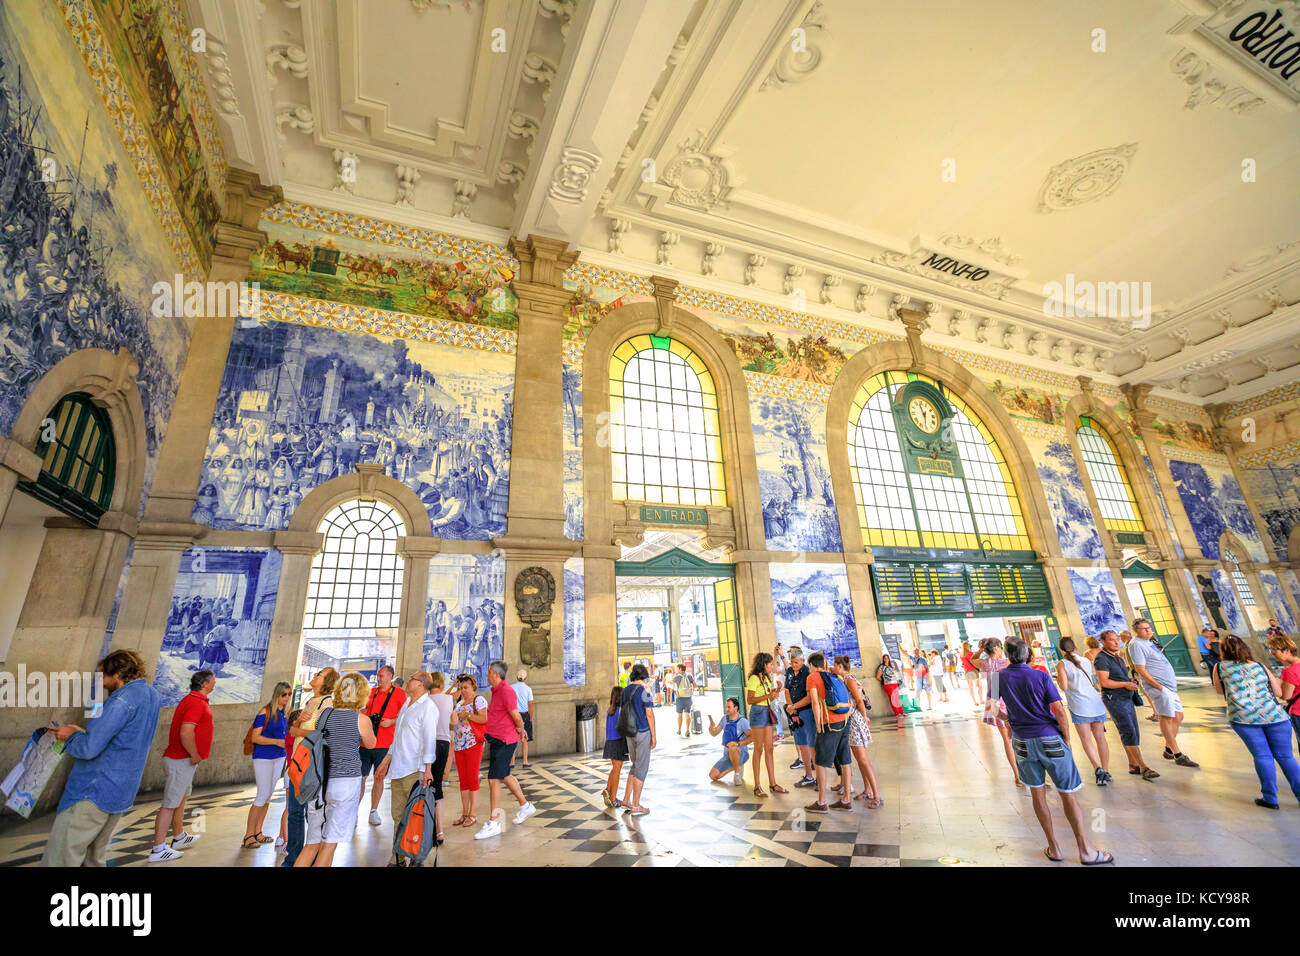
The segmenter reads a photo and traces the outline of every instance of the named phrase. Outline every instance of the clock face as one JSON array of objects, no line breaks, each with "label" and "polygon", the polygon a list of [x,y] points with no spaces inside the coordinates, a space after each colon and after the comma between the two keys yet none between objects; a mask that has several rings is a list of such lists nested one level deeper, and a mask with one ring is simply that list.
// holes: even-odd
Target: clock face
[{"label": "clock face", "polygon": [[922,397],[914,397],[908,404],[908,411],[911,421],[922,431],[928,434],[933,434],[938,430],[940,423],[940,416],[934,405],[928,400]]}]

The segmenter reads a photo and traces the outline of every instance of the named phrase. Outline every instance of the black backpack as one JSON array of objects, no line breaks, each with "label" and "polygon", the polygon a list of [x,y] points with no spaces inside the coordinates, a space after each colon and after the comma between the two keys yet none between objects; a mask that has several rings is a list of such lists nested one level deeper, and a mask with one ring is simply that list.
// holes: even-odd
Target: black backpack
[{"label": "black backpack", "polygon": [[625,690],[618,718],[616,724],[616,728],[619,734],[625,737],[634,737],[640,732],[637,713],[631,705],[638,692],[645,690],[639,684],[630,687]]}]

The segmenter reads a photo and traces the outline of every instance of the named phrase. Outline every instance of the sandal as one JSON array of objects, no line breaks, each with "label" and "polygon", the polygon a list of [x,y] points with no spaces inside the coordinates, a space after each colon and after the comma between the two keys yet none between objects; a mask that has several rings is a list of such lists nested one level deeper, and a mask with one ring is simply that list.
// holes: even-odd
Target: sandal
[{"label": "sandal", "polygon": [[1141,768],[1134,766],[1130,766],[1128,771],[1130,775],[1137,775],[1141,776],[1143,772]]},{"label": "sandal", "polygon": [[789,790],[780,785],[776,784],[772,784],[770,789],[772,793],[777,794],[788,794]]},{"label": "sandal", "polygon": [[878,809],[882,807],[884,803],[883,799],[877,796],[873,796],[867,800],[866,805],[868,809]]},{"label": "sandal", "polygon": [[259,847],[263,844],[258,840],[256,835],[249,834],[245,836],[241,844],[241,849],[254,849]]},{"label": "sandal", "polygon": [[1063,857],[1053,856],[1051,855],[1049,850],[1045,848],[1042,852],[1046,859],[1053,863],[1057,863],[1062,862]]},{"label": "sandal", "polygon": [[1092,866],[1110,864],[1114,864],[1114,856],[1105,851],[1098,850],[1096,858],[1090,861],[1080,860],[1081,864],[1085,866]]},{"label": "sandal", "polygon": [[457,820],[453,821],[452,825],[456,827],[463,826],[468,818],[466,814],[462,814]]},{"label": "sandal", "polygon": [[760,787],[756,787],[753,792],[755,796],[761,799],[766,797],[769,795]]},{"label": "sandal", "polygon": [[1153,780],[1159,777],[1161,775],[1152,769],[1149,768],[1141,772],[1141,775],[1144,780]]}]

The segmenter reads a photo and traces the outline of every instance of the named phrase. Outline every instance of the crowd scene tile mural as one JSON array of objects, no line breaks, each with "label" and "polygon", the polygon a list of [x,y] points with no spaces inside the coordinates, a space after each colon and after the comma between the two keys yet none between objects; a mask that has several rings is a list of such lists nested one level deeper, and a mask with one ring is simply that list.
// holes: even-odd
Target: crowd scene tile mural
[{"label": "crowd scene tile mural", "polygon": [[585,574],[583,558],[569,558],[564,564],[563,599],[564,628],[563,645],[563,674],[565,682],[570,686],[582,686],[586,684],[585,627]]},{"label": "crowd scene tile mural", "polygon": [[1103,546],[1087,497],[1080,471],[1070,444],[1062,439],[1043,441],[1027,435],[1026,440],[1037,463],[1037,472],[1051,511],[1063,555],[1068,558],[1096,559],[1104,556]]},{"label": "crowd scene tile mural", "polygon": [[1280,561],[1292,560],[1287,547],[1291,532],[1300,522],[1300,460],[1291,459],[1275,462],[1267,461],[1259,465],[1243,468],[1243,478],[1255,504],[1260,510],[1260,516]]},{"label": "crowd scene tile mural", "polygon": [[1174,459],[1170,459],[1169,467],[1197,542],[1204,556],[1211,559],[1220,559],[1220,539],[1226,529],[1242,540],[1250,554],[1237,556],[1240,560],[1266,561],[1263,546],[1239,485],[1229,466],[1215,467]]},{"label": "crowd scene tile mural", "polygon": [[831,485],[825,431],[825,408],[815,404],[755,394],[750,399],[766,541],[769,549],[811,552],[839,552],[843,548]]},{"label": "crowd scene tile mural", "polygon": [[1097,636],[1103,631],[1109,629],[1120,631],[1126,628],[1123,608],[1110,567],[1069,568],[1068,573],[1086,636]]},{"label": "crowd scene tile mural", "polygon": [[220,529],[279,530],[286,527],[298,504],[313,488],[366,462],[382,463],[391,476],[411,487],[428,508],[435,538],[486,539],[505,532],[513,390],[513,355],[265,321],[256,327],[235,330],[204,462],[194,520]]},{"label": "crowd scene tile mural", "polygon": [[1290,634],[1297,633],[1296,622],[1289,609],[1283,593],[1282,586],[1277,574],[1269,571],[1260,571],[1259,577],[1271,609],[1271,617],[1275,618],[1284,631]]},{"label": "crowd scene tile mural", "polygon": [[1219,569],[1211,569],[1210,574],[1216,592],[1220,600],[1220,613],[1229,632],[1238,636],[1249,636],[1252,632],[1252,628],[1241,606],[1238,596],[1228,573]]},{"label": "crowd scene tile mural", "polygon": [[777,637],[784,647],[799,646],[807,653],[822,651],[830,661],[834,656],[849,655],[853,667],[861,666],[858,636],[849,590],[847,572],[842,565],[807,563],[769,564]]},{"label": "crowd scene tile mural", "polygon": [[563,367],[562,387],[563,391],[563,439],[565,536],[572,540],[580,541],[584,539],[583,486],[583,460],[582,371],[579,366],[566,363]]},{"label": "crowd scene tile mural", "polygon": [[173,593],[154,681],[164,707],[176,705],[189,691],[191,675],[198,670],[214,670],[217,679],[215,689],[209,699],[212,704],[245,703],[260,701],[272,620],[279,582],[282,555],[274,549],[201,548],[185,551]]},{"label": "crowd scene tile mural", "polygon": [[442,554],[431,559],[426,607],[426,623],[422,669],[454,676],[464,673],[472,674],[480,687],[487,686],[487,669],[491,662],[504,656],[505,559],[501,554],[474,555]]}]

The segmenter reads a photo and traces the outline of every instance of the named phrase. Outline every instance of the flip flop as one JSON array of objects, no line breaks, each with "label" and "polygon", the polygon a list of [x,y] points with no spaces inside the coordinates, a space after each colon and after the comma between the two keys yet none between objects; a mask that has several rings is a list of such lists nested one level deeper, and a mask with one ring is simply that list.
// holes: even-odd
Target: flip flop
[{"label": "flip flop", "polygon": [[253,849],[257,848],[261,845],[257,840],[255,835],[249,834],[251,835],[246,835],[241,844],[241,849]]},{"label": "flip flop", "polygon": [[780,785],[774,784],[770,788],[772,793],[777,794],[788,794],[789,790]]},{"label": "flip flop", "polygon": [[1063,858],[1061,857],[1055,857],[1050,854],[1049,850],[1045,848],[1042,852],[1046,859],[1054,863],[1062,862]]},{"label": "flip flop", "polygon": [[1114,863],[1114,857],[1109,852],[1097,850],[1097,857],[1091,861],[1080,860],[1082,865],[1087,866],[1105,865]]}]

